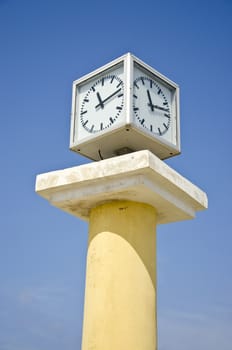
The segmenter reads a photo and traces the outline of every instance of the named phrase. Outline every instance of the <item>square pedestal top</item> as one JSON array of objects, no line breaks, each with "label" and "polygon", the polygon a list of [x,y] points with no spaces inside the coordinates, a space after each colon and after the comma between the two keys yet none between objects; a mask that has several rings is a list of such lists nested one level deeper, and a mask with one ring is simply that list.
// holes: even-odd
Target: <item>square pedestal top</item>
[{"label": "square pedestal top", "polygon": [[127,200],[146,203],[151,205],[156,208],[158,215],[158,224],[185,220],[194,218],[196,211],[202,210],[207,208],[207,197],[205,193],[170,167],[156,156],[149,151],[144,150],[96,162],[38,175],[36,179],[36,192],[47,200],[53,205],[63,210],[84,220],[88,220],[91,208],[103,203],[116,200]]}]

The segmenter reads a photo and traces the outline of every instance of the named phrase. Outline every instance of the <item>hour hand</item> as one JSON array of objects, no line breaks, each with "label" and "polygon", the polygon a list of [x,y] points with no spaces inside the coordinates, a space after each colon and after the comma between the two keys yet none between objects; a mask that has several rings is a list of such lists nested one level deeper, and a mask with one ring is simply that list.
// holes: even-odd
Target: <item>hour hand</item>
[{"label": "hour hand", "polygon": [[104,104],[99,93],[99,92],[96,93],[99,103],[96,107],[96,108],[100,106],[103,110],[104,106]]},{"label": "hour hand", "polygon": [[151,91],[147,90],[147,94],[149,102],[148,105],[151,109],[152,113],[154,110],[154,105],[153,105],[151,97],[150,92]]},{"label": "hour hand", "polygon": [[153,105],[154,108],[164,111],[168,112],[169,110],[169,108],[165,108],[157,105]]}]

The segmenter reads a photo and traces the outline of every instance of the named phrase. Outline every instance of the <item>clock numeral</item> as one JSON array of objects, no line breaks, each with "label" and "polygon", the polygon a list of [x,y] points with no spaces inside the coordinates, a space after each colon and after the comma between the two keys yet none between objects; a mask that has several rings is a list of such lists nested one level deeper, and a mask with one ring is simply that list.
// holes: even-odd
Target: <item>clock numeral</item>
[{"label": "clock numeral", "polygon": [[87,111],[87,110],[83,111],[82,110],[81,115],[83,115],[88,112]]},{"label": "clock numeral", "polygon": [[104,80],[105,78],[103,76],[102,81],[102,86],[104,86]]},{"label": "clock numeral", "polygon": [[137,82],[134,82],[134,86],[138,89],[139,89],[139,85],[138,87]]},{"label": "clock numeral", "polygon": [[89,102],[89,99],[85,98],[84,101],[85,102]]},{"label": "clock numeral", "polygon": [[92,125],[90,131],[91,132],[93,132],[94,126],[95,125]]},{"label": "clock numeral", "polygon": [[112,124],[114,123],[114,122],[113,118],[110,117],[109,119]]},{"label": "clock numeral", "polygon": [[115,77],[116,76],[112,76],[112,78],[110,82],[112,84]]},{"label": "clock numeral", "polygon": [[159,134],[162,135],[162,133],[160,129],[161,128],[158,128]]},{"label": "clock numeral", "polygon": [[122,83],[122,81],[120,82],[119,83],[116,87],[117,89]]},{"label": "clock numeral", "polygon": [[154,126],[150,125],[150,131],[153,132],[153,127]]},{"label": "clock numeral", "polygon": [[95,91],[95,87],[94,86],[91,88],[94,93]]},{"label": "clock numeral", "polygon": [[103,123],[100,124],[100,129],[103,130]]},{"label": "clock numeral", "polygon": [[134,107],[133,109],[134,111],[138,111],[140,109],[138,107]]},{"label": "clock numeral", "polygon": [[88,120],[86,120],[83,124],[83,126],[86,126],[88,122]]},{"label": "clock numeral", "polygon": [[157,93],[159,95],[161,92],[161,90],[160,87]]},{"label": "clock numeral", "polygon": [[133,94],[133,97],[137,99],[139,97],[137,95]]},{"label": "clock numeral", "polygon": [[152,84],[153,84],[152,80],[150,78],[150,88],[152,88]]},{"label": "clock numeral", "polygon": [[123,96],[123,93],[122,93],[117,96],[119,98]]},{"label": "clock numeral", "polygon": [[143,118],[140,123],[142,124],[140,125],[143,125],[145,121]]},{"label": "clock numeral", "polygon": [[168,127],[164,122],[163,125],[166,129],[167,131],[168,129]]},{"label": "clock numeral", "polygon": [[145,78],[141,77],[142,84],[144,85],[145,83],[144,84],[144,79]]},{"label": "clock numeral", "polygon": [[165,113],[164,112],[164,116],[168,118],[169,119],[170,119],[170,115],[169,115]]},{"label": "clock numeral", "polygon": [[116,109],[118,110],[122,110],[122,107],[121,106],[117,106]]},{"label": "clock numeral", "polygon": [[168,105],[168,102],[163,102],[163,105]]}]

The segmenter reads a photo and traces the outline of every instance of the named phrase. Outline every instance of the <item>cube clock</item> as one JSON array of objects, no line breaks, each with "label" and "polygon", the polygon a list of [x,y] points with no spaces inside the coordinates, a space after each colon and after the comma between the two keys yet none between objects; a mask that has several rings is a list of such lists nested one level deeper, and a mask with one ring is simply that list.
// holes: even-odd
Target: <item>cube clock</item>
[{"label": "cube clock", "polygon": [[128,53],[73,82],[70,140],[70,149],[93,160],[99,160],[113,157],[119,155],[140,150],[149,150],[161,159],[165,159],[180,154],[180,131],[179,108],[179,86],[130,53]]}]

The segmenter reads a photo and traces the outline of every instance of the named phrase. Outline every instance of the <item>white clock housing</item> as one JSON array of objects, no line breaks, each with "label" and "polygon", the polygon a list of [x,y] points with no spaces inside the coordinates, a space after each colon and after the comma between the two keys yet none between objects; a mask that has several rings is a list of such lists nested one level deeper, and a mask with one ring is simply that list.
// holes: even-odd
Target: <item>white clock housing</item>
[{"label": "white clock housing", "polygon": [[129,53],[90,73],[77,80],[73,84],[70,143],[70,149],[94,160],[104,159],[130,152],[148,149],[161,159],[169,158],[180,153],[179,103],[179,86],[134,56]]}]

